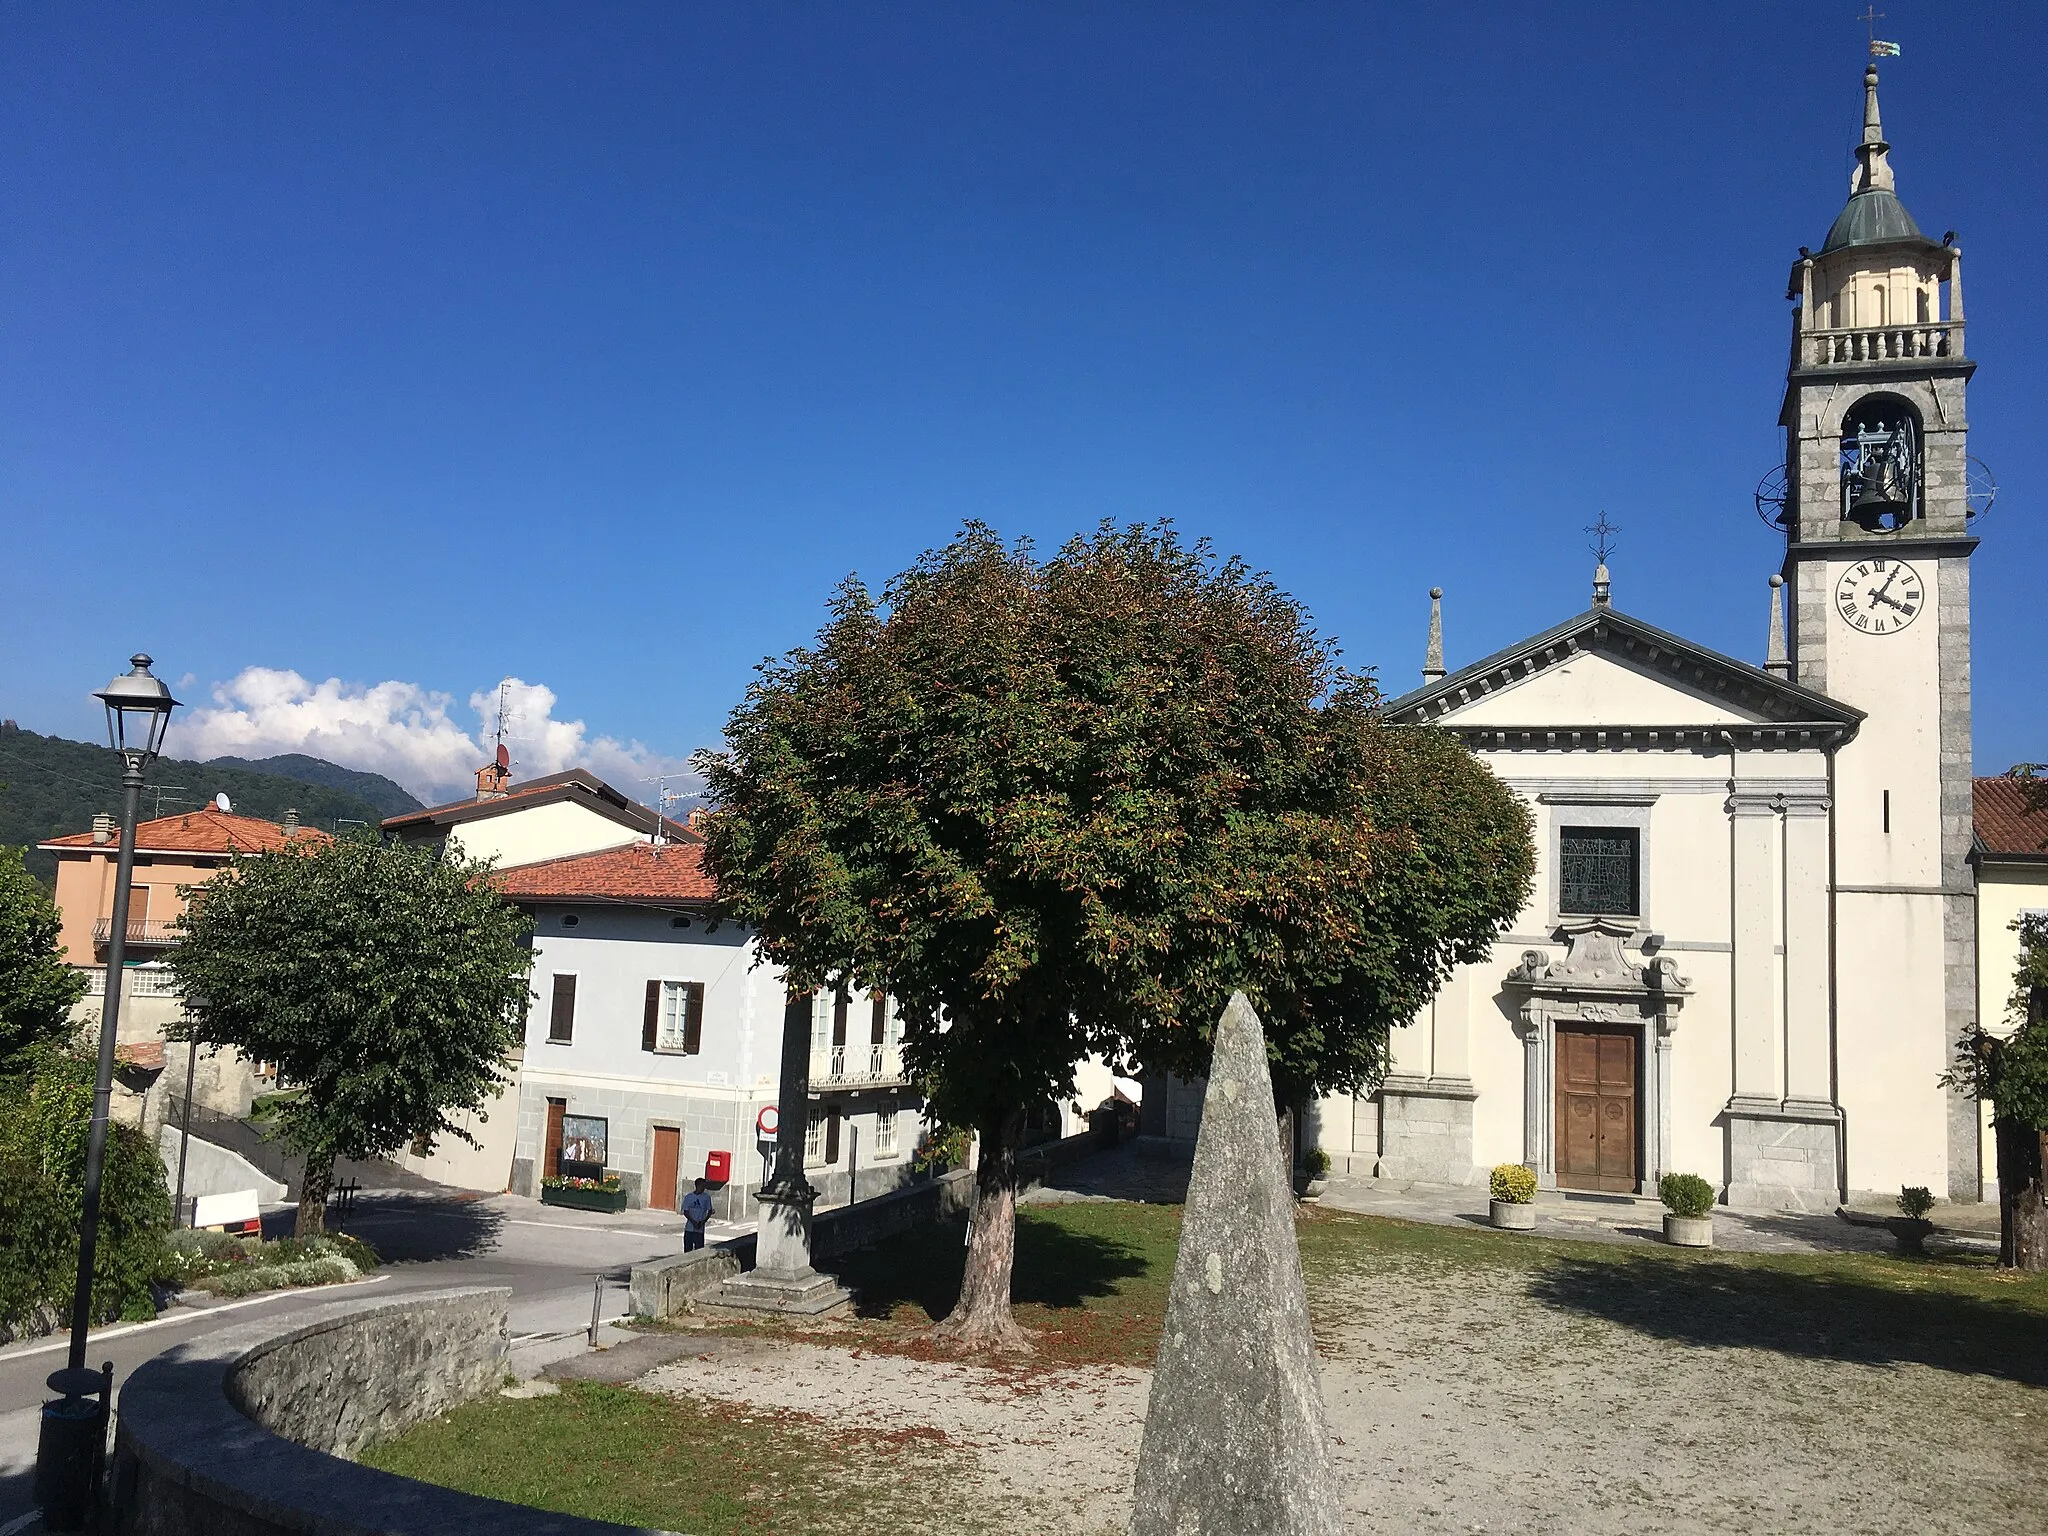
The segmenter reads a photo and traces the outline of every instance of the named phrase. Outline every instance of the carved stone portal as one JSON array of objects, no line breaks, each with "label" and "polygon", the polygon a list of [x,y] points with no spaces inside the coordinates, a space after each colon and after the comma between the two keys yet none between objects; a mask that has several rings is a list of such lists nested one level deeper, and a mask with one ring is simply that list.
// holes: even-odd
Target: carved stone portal
[{"label": "carved stone portal", "polygon": [[1690,985],[1667,956],[1651,956],[1632,964],[1622,946],[1636,934],[1627,924],[1598,917],[1572,920],[1560,925],[1568,953],[1553,961],[1541,951],[1529,949],[1503,979],[1502,991],[1518,1002],[1516,1030],[1525,1045],[1525,1162],[1537,1172],[1540,1187],[1556,1188],[1556,1029],[1578,1023],[1620,1026],[1640,1031],[1639,1123],[1641,1127],[1638,1193],[1652,1192],[1671,1163],[1671,1037]]}]

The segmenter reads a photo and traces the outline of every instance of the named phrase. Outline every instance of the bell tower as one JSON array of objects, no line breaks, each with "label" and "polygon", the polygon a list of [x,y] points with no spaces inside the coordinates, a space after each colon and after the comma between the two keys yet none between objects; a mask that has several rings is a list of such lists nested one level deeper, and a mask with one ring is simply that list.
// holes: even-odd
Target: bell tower
[{"label": "bell tower", "polygon": [[1849,1167],[1883,1167],[1888,1182],[1927,1184],[1954,1199],[1980,1199],[1978,1105],[1933,1086],[1975,1018],[1975,894],[1966,858],[1972,841],[1969,558],[1977,543],[1970,526],[1965,390],[1975,366],[1965,353],[1960,249],[1924,235],[1899,199],[1879,112],[1876,64],[1864,71],[1864,113],[1848,200],[1816,254],[1802,246],[1787,296],[1796,304],[1781,422],[1786,434],[1783,574],[1791,601],[1790,667],[1796,682],[1864,711],[1867,719],[1834,761],[1835,1059]]}]

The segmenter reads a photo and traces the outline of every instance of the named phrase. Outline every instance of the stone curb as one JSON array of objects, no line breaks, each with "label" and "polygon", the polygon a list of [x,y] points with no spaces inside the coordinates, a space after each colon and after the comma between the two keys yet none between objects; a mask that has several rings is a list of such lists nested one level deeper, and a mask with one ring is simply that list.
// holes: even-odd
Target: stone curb
[{"label": "stone curb", "polygon": [[[247,1366],[278,1361],[282,1352],[363,1319],[389,1314],[390,1328],[381,1338],[423,1370],[435,1341],[433,1313],[483,1301],[495,1303],[501,1320],[511,1292],[501,1287],[458,1287],[345,1302],[222,1330],[159,1355],[132,1373],[121,1389],[112,1491],[115,1532],[170,1536],[232,1530],[241,1536],[283,1532],[298,1536],[396,1536],[400,1533],[443,1533],[453,1536],[661,1536],[640,1528],[556,1514],[437,1487],[366,1467],[286,1439],[239,1411],[233,1400],[237,1375]],[[403,1330],[405,1313],[419,1326]]]}]

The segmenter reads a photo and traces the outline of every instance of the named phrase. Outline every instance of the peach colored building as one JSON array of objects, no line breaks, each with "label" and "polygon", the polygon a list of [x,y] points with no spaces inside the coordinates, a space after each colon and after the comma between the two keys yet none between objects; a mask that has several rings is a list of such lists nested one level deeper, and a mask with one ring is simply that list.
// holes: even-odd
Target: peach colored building
[{"label": "peach colored building", "polygon": [[[278,849],[293,837],[326,839],[324,832],[227,812],[211,806],[138,824],[126,949],[130,963],[157,958],[175,941],[175,924],[187,905],[178,888],[205,883],[234,856]],[[114,816],[96,815],[93,830],[46,841],[38,847],[57,856],[56,897],[62,920],[60,940],[66,962],[81,968],[104,964],[111,923],[119,832]]]}]

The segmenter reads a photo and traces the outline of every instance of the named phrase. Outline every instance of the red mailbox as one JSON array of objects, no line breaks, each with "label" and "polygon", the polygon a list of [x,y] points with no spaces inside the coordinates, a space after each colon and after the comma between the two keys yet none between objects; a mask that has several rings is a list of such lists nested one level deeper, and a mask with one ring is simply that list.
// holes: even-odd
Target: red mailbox
[{"label": "red mailbox", "polygon": [[705,1177],[707,1182],[718,1183],[728,1182],[730,1175],[731,1153],[725,1150],[714,1150],[707,1153]]}]

